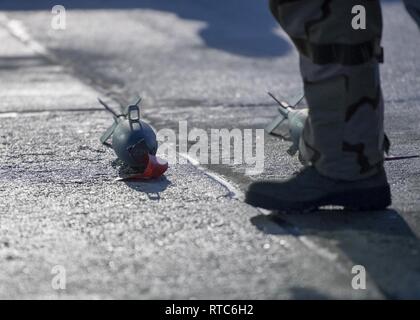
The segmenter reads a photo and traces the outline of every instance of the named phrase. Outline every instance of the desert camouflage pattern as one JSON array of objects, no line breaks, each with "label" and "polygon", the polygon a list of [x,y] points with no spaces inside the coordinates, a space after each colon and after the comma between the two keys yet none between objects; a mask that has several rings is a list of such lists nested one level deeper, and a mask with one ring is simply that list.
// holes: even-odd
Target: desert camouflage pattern
[{"label": "desert camouflage pattern", "polygon": [[[305,125],[299,148],[303,161],[313,164],[321,174],[335,179],[350,180],[362,179],[376,174],[383,167],[385,138],[383,125],[384,119],[384,106],[381,88],[379,66],[383,59],[383,53],[380,45],[382,34],[382,14],[379,0],[270,0],[271,12],[294,43],[300,54],[300,69],[304,84],[305,95],[309,109],[309,116]],[[366,29],[355,30],[352,26],[352,21],[355,16],[352,12],[352,8],[357,5],[363,5],[366,10]],[[412,16],[419,18],[420,0],[407,0],[406,5]]]}]

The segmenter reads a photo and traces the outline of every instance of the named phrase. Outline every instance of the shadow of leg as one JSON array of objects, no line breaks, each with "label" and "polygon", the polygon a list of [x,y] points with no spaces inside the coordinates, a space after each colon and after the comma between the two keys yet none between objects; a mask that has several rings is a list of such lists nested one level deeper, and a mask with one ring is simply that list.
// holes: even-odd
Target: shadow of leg
[{"label": "shadow of leg", "polygon": [[394,210],[387,210],[375,212],[320,211],[315,213],[290,215],[291,214],[280,214],[260,215],[252,218],[251,222],[261,231],[270,234],[292,234],[296,236],[310,236],[312,241],[316,241],[320,246],[327,247],[344,255],[356,265],[362,265],[378,287],[382,290],[383,294],[390,298],[420,298],[420,241],[400,214]]}]

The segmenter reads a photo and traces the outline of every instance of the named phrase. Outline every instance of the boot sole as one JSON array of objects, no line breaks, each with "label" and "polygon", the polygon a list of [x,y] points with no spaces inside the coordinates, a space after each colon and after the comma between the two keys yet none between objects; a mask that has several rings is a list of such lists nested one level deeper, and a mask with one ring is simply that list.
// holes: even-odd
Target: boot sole
[{"label": "boot sole", "polygon": [[341,206],[348,210],[348,209],[361,211],[372,211],[383,210],[392,204],[389,184],[381,187],[354,190],[347,192],[336,193],[313,201],[299,202],[292,202],[254,192],[247,192],[245,202],[256,207],[258,207],[270,210],[289,211],[303,211],[315,209],[315,210],[323,206]]}]

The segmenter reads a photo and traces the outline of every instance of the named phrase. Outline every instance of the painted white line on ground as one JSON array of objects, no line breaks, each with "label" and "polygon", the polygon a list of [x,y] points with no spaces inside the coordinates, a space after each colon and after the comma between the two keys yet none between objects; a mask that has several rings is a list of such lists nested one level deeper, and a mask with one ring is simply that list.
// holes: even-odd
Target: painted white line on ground
[{"label": "painted white line on ground", "polygon": [[[18,20],[12,20],[7,17],[4,13],[0,13],[0,24],[7,28],[12,35],[25,44],[34,52],[41,55],[46,56],[51,59],[56,60],[54,56],[41,44],[35,40],[30,36],[22,22]],[[244,194],[239,188],[234,186],[233,184],[222,177],[211,171],[199,165],[199,162],[195,159],[186,154],[179,154],[184,158],[201,171],[206,175],[217,182],[222,185],[229,191],[229,195],[233,198],[243,201],[244,199]],[[13,116],[11,112],[8,116],[6,115],[3,117],[9,117]]]},{"label": "painted white line on ground", "polygon": [[243,201],[245,197],[243,192],[237,187],[235,186],[224,178],[215,173],[200,165],[198,160],[185,153],[180,153],[178,154],[189,162],[199,170],[203,172],[203,173],[217,182],[223,186],[229,191],[229,196],[230,194],[231,198]]},{"label": "painted white line on ground", "polygon": [[51,114],[51,112],[46,110],[47,111],[35,112],[8,112],[0,113],[0,118],[15,118],[20,117],[18,118],[26,117],[30,117],[42,115],[47,115]]},{"label": "painted white line on ground", "polygon": [[[234,198],[244,202],[245,197],[244,193],[238,188],[224,178],[220,176],[200,165],[198,160],[184,153],[180,153],[180,155],[197,168],[208,176],[215,180],[226,188]],[[301,243],[309,249],[313,251],[318,255],[331,262],[337,262],[338,254],[331,251],[317,244],[306,236],[297,234],[296,237]],[[273,222],[271,228],[275,227],[280,231],[289,233],[283,228],[277,224]],[[272,213],[270,210],[266,210],[261,208],[257,208],[258,211],[265,215],[268,215]],[[337,267],[340,271],[345,272],[345,268],[337,263]]]},{"label": "painted white line on ground", "polygon": [[18,113],[14,112],[8,112],[6,113],[0,113],[0,118],[16,118],[18,115]]}]

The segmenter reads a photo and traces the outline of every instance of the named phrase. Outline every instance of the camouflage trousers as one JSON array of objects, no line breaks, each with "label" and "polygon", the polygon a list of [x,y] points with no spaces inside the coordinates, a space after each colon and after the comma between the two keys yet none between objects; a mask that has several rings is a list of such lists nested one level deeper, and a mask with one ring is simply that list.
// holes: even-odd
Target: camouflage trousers
[{"label": "camouflage trousers", "polygon": [[[309,107],[309,116],[305,125],[299,148],[303,161],[313,164],[321,174],[332,178],[346,180],[358,180],[374,175],[383,166],[385,138],[383,125],[384,109],[380,80],[379,65],[383,57],[382,49],[380,45],[382,33],[382,14],[379,0],[271,0],[270,5],[272,13],[294,43],[300,54],[300,67],[304,85],[305,96]],[[365,8],[366,16],[365,28],[355,28],[353,23],[355,15],[352,10],[355,5],[361,5]],[[413,17],[418,11],[414,8],[420,0],[407,0],[407,9],[411,5]]]}]

